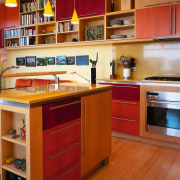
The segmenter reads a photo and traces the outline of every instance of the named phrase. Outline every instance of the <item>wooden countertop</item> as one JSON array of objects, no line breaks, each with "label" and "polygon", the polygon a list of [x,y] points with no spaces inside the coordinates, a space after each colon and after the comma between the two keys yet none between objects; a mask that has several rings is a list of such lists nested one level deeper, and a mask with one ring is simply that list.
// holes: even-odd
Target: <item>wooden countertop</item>
[{"label": "wooden countertop", "polygon": [[94,85],[89,84],[73,83],[61,83],[56,88],[55,84],[46,85],[40,86],[36,86],[24,88],[14,89],[3,90],[1,95],[0,96],[0,100],[8,101],[13,102],[23,103],[27,104],[31,104],[49,101],[52,100],[66,97],[70,96],[74,96],[92,92],[94,92],[107,89],[111,87],[110,85],[102,85],[98,84]]}]

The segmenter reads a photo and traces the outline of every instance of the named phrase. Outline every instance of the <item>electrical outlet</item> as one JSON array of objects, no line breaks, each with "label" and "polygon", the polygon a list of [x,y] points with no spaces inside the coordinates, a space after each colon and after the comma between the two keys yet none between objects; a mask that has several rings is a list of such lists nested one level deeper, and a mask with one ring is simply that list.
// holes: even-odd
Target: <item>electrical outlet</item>
[{"label": "electrical outlet", "polygon": [[136,71],[136,67],[131,67],[131,71],[134,72]]}]

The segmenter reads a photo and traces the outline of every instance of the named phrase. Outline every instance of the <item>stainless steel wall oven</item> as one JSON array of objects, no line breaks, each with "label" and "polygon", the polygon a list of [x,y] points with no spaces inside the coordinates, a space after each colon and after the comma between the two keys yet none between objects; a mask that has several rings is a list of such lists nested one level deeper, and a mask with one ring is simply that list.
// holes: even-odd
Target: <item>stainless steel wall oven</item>
[{"label": "stainless steel wall oven", "polygon": [[146,131],[161,134],[178,137],[180,137],[180,93],[176,92],[172,92],[152,91],[147,91],[146,94]]}]

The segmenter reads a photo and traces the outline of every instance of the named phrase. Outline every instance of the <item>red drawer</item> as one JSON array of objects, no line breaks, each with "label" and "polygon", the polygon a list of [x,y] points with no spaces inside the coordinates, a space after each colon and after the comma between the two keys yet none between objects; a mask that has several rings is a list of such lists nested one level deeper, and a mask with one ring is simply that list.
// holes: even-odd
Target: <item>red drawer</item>
[{"label": "red drawer", "polygon": [[[43,157],[43,176],[44,178],[42,179],[48,179],[48,180],[53,176],[60,172],[64,173],[67,168],[73,164],[77,164],[81,163],[81,149],[80,138],[79,141],[71,143],[66,145],[62,148],[52,153],[50,153],[47,155],[44,154]],[[64,172],[63,170],[64,168]]]},{"label": "red drawer", "polygon": [[119,119],[114,119],[116,118],[112,117],[112,130],[115,131],[123,133],[125,133],[133,135],[139,136],[139,123],[131,121]]},{"label": "red drawer", "polygon": [[81,99],[79,98],[75,98],[73,99],[67,100],[54,103],[48,104],[43,106],[43,130],[49,129],[55,126],[68,122],[81,117]]},{"label": "red drawer", "polygon": [[112,130],[115,131],[123,133],[126,133],[134,135],[139,135],[139,102],[135,101],[125,101],[113,100],[112,105]]},{"label": "red drawer", "polygon": [[43,144],[44,154],[48,154],[55,151],[60,148],[67,144],[69,144],[75,141],[76,140],[81,138],[81,128],[80,119],[76,119],[76,120],[71,121],[58,126],[52,128],[44,131],[43,134]]},{"label": "red drawer", "polygon": [[133,101],[129,101],[117,100],[113,99],[112,102],[112,116],[118,117],[131,119],[132,120],[137,120],[135,121],[139,122],[139,102]]},{"label": "red drawer", "polygon": [[79,180],[81,177],[81,165],[80,163],[76,163],[71,165],[59,172],[55,175],[52,177],[51,176],[51,180],[58,180],[56,179],[61,180]]}]

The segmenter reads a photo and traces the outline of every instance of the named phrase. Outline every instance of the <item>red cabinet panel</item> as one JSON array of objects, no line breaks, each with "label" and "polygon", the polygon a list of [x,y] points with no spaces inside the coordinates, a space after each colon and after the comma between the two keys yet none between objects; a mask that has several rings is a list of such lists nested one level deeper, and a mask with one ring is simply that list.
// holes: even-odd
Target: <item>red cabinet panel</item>
[{"label": "red cabinet panel", "polygon": [[180,4],[176,4],[175,6],[174,4],[174,15],[175,13],[174,22],[174,28],[175,26],[174,35],[176,36],[180,36]]},{"label": "red cabinet panel", "polygon": [[134,101],[130,101],[114,100],[113,98],[112,105],[112,130],[114,131],[123,132],[121,133],[126,133],[134,135],[139,135],[139,102]]},{"label": "red cabinet panel", "polygon": [[136,10],[136,38],[152,38],[154,35],[154,23],[153,8],[145,8],[147,9],[142,9]]},{"label": "red cabinet panel", "polygon": [[112,99],[128,100],[131,101],[139,101],[140,97],[140,86],[138,85],[121,84],[120,84],[111,84],[113,85],[112,90]]},{"label": "red cabinet panel", "polygon": [[[69,169],[67,168],[73,164],[77,164],[81,163],[81,145],[80,143],[81,139],[78,140],[80,141],[67,144],[61,148],[47,155],[44,154],[43,159],[43,179],[47,179],[47,180],[51,179],[51,177],[56,175],[57,173],[59,174],[63,174]],[[65,136],[64,138],[66,138]]]},{"label": "red cabinet panel", "polygon": [[56,0],[56,21],[61,21],[69,19],[71,19],[73,14],[74,8],[74,0]]},{"label": "red cabinet panel", "polygon": [[55,126],[62,124],[66,122],[69,122],[73,120],[77,119],[81,117],[81,102],[80,98],[76,98],[74,99],[73,99],[62,101],[55,103],[48,104],[43,106],[43,130],[49,129]]},{"label": "red cabinet panel", "polygon": [[2,30],[0,30],[0,48],[3,48],[4,46],[4,40],[3,42],[4,38],[3,39],[4,35],[3,33],[5,32]]},{"label": "red cabinet panel", "polygon": [[89,0],[85,2],[87,3],[84,3],[84,0],[77,0],[76,3],[76,7],[78,16],[81,17],[94,16],[98,15],[105,14],[105,1],[103,0],[98,0],[100,1],[94,0]]},{"label": "red cabinet panel", "polygon": [[54,127],[43,132],[43,145],[44,153],[45,155],[54,151],[57,149],[59,149],[63,146],[67,144],[71,143],[81,138],[81,128],[80,119],[79,119],[68,122],[61,125]]}]

